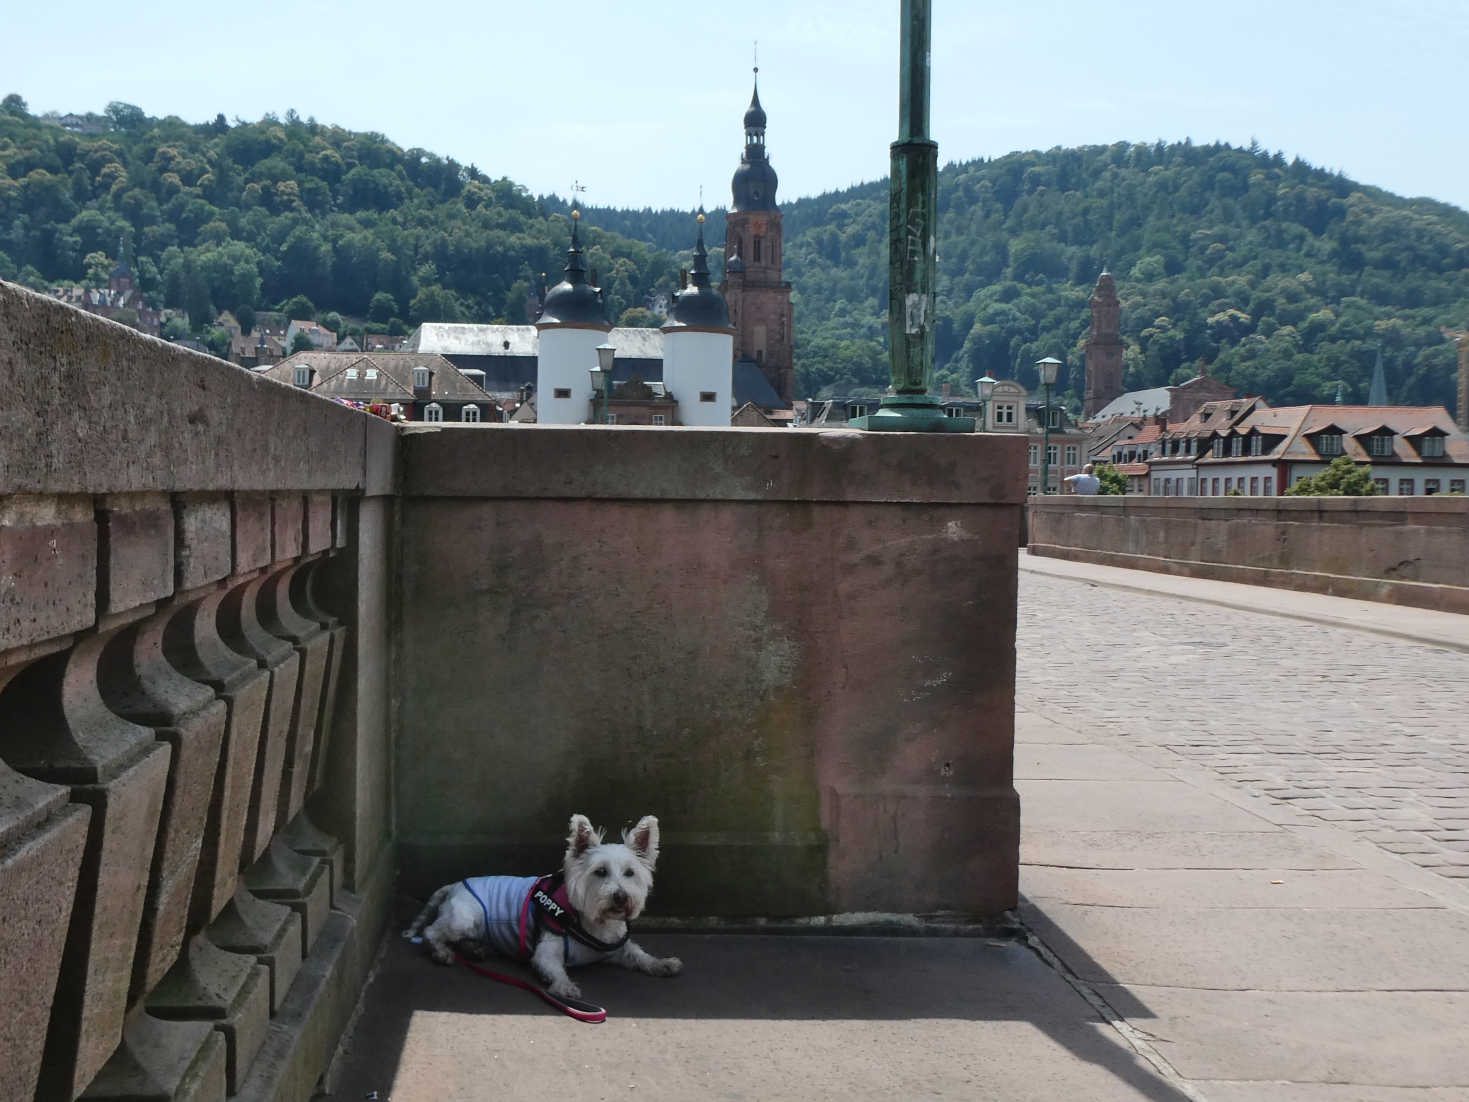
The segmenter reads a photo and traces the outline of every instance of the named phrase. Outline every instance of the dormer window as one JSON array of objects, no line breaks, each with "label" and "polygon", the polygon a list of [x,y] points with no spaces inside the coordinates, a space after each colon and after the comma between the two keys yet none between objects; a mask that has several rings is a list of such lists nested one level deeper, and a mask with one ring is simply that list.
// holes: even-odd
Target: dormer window
[{"label": "dormer window", "polygon": [[1394,453],[1393,442],[1394,438],[1391,434],[1379,433],[1368,437],[1368,454],[1373,457],[1391,457]]},{"label": "dormer window", "polygon": [[1422,436],[1418,442],[1418,450],[1421,457],[1428,458],[1442,458],[1445,454],[1445,441],[1442,435],[1433,434]]},{"label": "dormer window", "polygon": [[1249,438],[1249,455],[1254,456],[1258,456],[1262,454],[1262,438],[1260,434],[1256,433],[1252,433]]},{"label": "dormer window", "polygon": [[413,370],[413,384],[415,389],[428,389],[430,382],[430,373],[429,369],[420,367]]},{"label": "dormer window", "polygon": [[301,388],[309,388],[311,384],[312,370],[309,366],[298,366],[294,368],[294,385]]},{"label": "dormer window", "polygon": [[1316,438],[1316,450],[1321,457],[1332,457],[1343,455],[1343,440],[1341,432],[1327,432],[1319,434]]},{"label": "dormer window", "polygon": [[356,380],[359,376],[359,370],[356,368],[348,368],[345,373],[345,377],[350,380]]},{"label": "dormer window", "polygon": [[1061,411],[1057,408],[1052,407],[1048,409],[1047,414],[1048,424],[1050,428],[1057,428],[1061,427]]}]

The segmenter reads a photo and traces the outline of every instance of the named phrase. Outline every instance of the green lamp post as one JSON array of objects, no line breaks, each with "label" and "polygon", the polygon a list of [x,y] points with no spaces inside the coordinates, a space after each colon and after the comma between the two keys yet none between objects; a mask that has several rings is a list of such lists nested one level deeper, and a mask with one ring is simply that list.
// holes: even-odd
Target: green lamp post
[{"label": "green lamp post", "polygon": [[[595,348],[598,361],[598,366],[589,370],[593,397],[593,423],[610,423],[611,409],[610,405],[613,395],[613,367],[616,347],[608,343],[603,343]],[[602,408],[600,419],[597,414],[596,403],[599,398],[601,402]]]},{"label": "green lamp post", "polygon": [[993,427],[990,417],[990,405],[997,382],[987,371],[986,375],[976,381],[976,387],[981,406],[981,431],[991,431]]},{"label": "green lamp post", "polygon": [[891,145],[888,326],[892,393],[883,397],[878,412],[849,422],[855,427],[879,431],[974,432],[974,418],[946,417],[938,401],[929,394],[932,378],[936,316],[937,144],[928,137],[932,0],[901,0],[900,119],[898,140]]},{"label": "green lamp post", "polygon": [[1051,386],[1055,383],[1061,362],[1053,357],[1047,357],[1036,362],[1044,392],[1044,404],[1042,416],[1043,426],[1043,442],[1041,494],[1049,493],[1048,473],[1049,469],[1050,391]]}]

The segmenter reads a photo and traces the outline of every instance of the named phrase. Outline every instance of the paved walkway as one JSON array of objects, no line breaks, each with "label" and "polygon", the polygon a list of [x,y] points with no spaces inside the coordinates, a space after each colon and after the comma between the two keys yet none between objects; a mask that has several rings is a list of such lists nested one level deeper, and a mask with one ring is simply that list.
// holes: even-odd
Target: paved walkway
[{"label": "paved walkway", "polygon": [[1210,1102],[1401,1102],[1410,1099],[1469,1099],[1469,884],[1466,879],[1469,767],[1462,720],[1469,618],[1244,586],[1190,580],[1021,556],[1016,782],[1022,798],[1022,915],[1047,948],[1129,1039],[1184,1091]]},{"label": "paved walkway", "polygon": [[653,934],[639,940],[685,959],[685,976],[666,982],[609,969],[588,971],[582,988],[612,1011],[606,1025],[578,1027],[525,995],[456,969],[437,969],[406,944],[390,944],[335,1077],[331,1098],[401,1102],[432,1099],[935,1099],[1102,1102],[1437,1102],[1469,1099],[1469,810],[1469,766],[1456,715],[1463,710],[1469,618],[1021,556],[1016,775],[1023,806],[1021,912],[1031,940]]}]

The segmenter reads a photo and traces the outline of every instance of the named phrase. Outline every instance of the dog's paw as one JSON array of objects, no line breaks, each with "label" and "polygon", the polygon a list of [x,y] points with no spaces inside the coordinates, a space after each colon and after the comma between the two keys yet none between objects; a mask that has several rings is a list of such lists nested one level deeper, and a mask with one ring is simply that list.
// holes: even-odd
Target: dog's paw
[{"label": "dog's paw", "polygon": [[683,965],[680,959],[676,957],[654,959],[649,969],[649,974],[661,977],[671,977],[679,975],[682,971]]},{"label": "dog's paw", "polygon": [[431,956],[434,961],[441,965],[453,965],[455,962],[454,952],[450,949],[442,946],[434,946],[431,951]]},{"label": "dog's paw", "polygon": [[569,980],[557,981],[549,985],[548,989],[551,994],[559,998],[577,1000],[581,999],[581,990],[577,984]]},{"label": "dog's paw", "polygon": [[490,954],[490,947],[486,941],[463,941],[459,946],[459,953],[471,961],[482,962],[488,959]]}]

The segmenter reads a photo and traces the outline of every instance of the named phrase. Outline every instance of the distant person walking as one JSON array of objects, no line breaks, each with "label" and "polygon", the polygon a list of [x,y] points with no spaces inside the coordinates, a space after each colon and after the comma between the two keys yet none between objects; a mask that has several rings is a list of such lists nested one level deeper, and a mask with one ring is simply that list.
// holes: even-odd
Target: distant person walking
[{"label": "distant person walking", "polygon": [[1083,466],[1082,473],[1066,477],[1063,481],[1071,484],[1072,493],[1084,495],[1097,495],[1100,487],[1100,481],[1093,473],[1093,466],[1090,462]]}]

